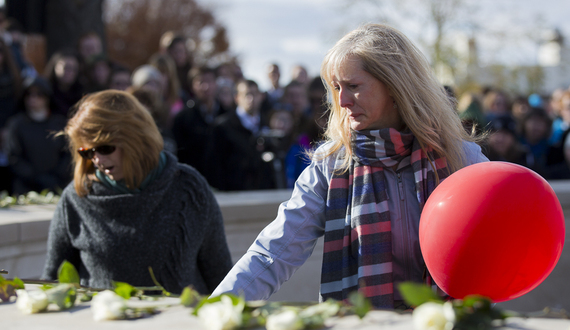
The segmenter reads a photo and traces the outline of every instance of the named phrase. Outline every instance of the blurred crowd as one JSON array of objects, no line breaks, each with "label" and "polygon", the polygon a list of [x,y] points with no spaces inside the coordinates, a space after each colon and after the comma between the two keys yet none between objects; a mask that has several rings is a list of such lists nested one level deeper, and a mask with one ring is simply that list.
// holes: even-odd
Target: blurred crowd
[{"label": "blurred crowd", "polygon": [[283,77],[278,64],[267,64],[267,78],[271,83],[270,90],[261,90],[257,82],[245,78],[238,64],[227,63],[214,67],[196,65],[186,47],[187,39],[173,32],[167,32],[161,38],[157,53],[151,56],[145,64],[130,70],[128,63],[119,63],[106,56],[102,39],[96,32],[84,33],[74,47],[57,50],[51,55],[43,72],[37,72],[23,54],[22,41],[24,36],[21,28],[15,20],[5,19],[0,29],[4,38],[0,38],[0,169],[1,173],[0,188],[14,194],[46,190],[58,191],[66,186],[72,178],[71,158],[64,138],[56,133],[63,129],[77,102],[88,93],[109,89],[123,90],[133,94],[151,113],[164,138],[164,148],[178,157],[179,161],[195,167],[208,181],[213,188],[224,191],[291,188],[297,177],[309,163],[304,151],[319,143],[326,125],[324,102],[325,89],[319,77],[311,78],[304,67],[299,64],[288,77]]},{"label": "blurred crowd", "polygon": [[490,160],[512,162],[530,168],[548,180],[565,179],[570,179],[570,114],[570,88],[566,89],[560,88],[547,95],[540,95],[535,93],[528,95],[510,95],[504,91],[494,88],[484,88],[481,93],[466,93],[460,96],[458,102],[458,110],[466,129],[470,130],[474,129],[487,136],[482,146],[484,152]]},{"label": "blurred crowd", "polygon": [[[164,138],[164,148],[178,157],[179,161],[195,167],[215,189],[225,191],[292,188],[296,179],[309,162],[305,152],[318,144],[326,127],[326,91],[319,76],[310,77],[302,65],[295,66],[291,72],[284,74],[277,63],[265,64],[270,88],[262,91],[257,82],[246,78],[237,63],[225,63],[215,67],[200,66],[193,62],[185,37],[174,32],[165,32],[160,41],[157,53],[151,56],[147,63],[131,70],[128,63],[118,63],[105,54],[102,38],[95,32],[83,33],[75,47],[60,49],[51,55],[43,72],[37,72],[24,55],[22,43],[25,36],[18,21],[7,19],[1,22],[0,57],[0,189],[16,195],[46,189],[57,191],[68,184],[72,176],[71,158],[64,138],[55,133],[63,129],[76,103],[86,94],[107,89],[125,90],[133,94],[151,113]],[[457,96],[449,89],[450,97],[456,98],[458,111],[467,129],[488,135],[482,148],[490,159],[517,163],[529,167],[548,179],[569,179],[570,141],[570,90],[556,90],[550,95],[511,95],[494,88],[487,88],[479,93],[468,93]]]}]

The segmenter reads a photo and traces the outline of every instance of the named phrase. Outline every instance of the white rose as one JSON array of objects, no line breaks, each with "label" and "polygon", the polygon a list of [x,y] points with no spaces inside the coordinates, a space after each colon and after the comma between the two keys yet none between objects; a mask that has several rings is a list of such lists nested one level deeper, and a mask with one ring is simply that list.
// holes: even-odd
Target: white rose
[{"label": "white rose", "polygon": [[456,321],[456,316],[455,312],[453,308],[453,305],[451,301],[446,301],[443,305],[443,311],[444,315],[449,322],[455,323]]},{"label": "white rose", "polygon": [[40,312],[46,310],[48,306],[48,297],[44,291],[29,291],[18,289],[20,290],[16,290],[17,296],[16,305],[19,310],[25,314],[31,314]]},{"label": "white rose", "polygon": [[454,324],[454,320],[450,320],[446,317],[446,313],[442,304],[437,303],[433,302],[427,302],[417,307],[413,312],[413,323],[416,330],[451,330]]},{"label": "white rose", "polygon": [[304,328],[304,323],[295,310],[285,310],[275,314],[268,315],[266,322],[266,330],[299,330]]},{"label": "white rose", "polygon": [[234,306],[232,299],[227,296],[221,296],[221,301],[203,305],[198,311],[197,315],[202,324],[209,330],[228,330],[240,327],[242,322],[242,314],[244,306],[245,305],[241,304]]},{"label": "white rose", "polygon": [[94,321],[111,320],[124,318],[125,314],[124,313],[127,307],[125,299],[118,295],[114,292],[109,290],[104,291],[100,292],[94,296],[91,302],[91,308],[93,315]]}]

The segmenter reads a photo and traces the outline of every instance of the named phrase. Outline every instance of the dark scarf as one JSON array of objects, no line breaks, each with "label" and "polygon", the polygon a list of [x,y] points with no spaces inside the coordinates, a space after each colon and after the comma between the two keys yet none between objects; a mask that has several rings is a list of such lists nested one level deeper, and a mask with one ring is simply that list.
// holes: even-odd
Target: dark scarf
[{"label": "dark scarf", "polygon": [[[398,170],[411,164],[415,177],[417,196],[421,209],[436,185],[436,177],[429,159],[436,168],[440,181],[449,175],[445,158],[441,158],[430,148],[426,148],[426,153],[422,150],[419,142],[411,132],[399,132],[394,129],[388,129],[352,132],[352,148],[354,155],[348,171],[334,173],[329,185],[325,214],[326,218],[321,286],[321,295],[324,300],[331,298],[344,301],[350,292],[358,290],[368,297],[376,308],[394,308],[392,265],[391,221],[386,188],[384,169],[397,166]],[[339,165],[343,160],[340,152],[335,165]]]}]

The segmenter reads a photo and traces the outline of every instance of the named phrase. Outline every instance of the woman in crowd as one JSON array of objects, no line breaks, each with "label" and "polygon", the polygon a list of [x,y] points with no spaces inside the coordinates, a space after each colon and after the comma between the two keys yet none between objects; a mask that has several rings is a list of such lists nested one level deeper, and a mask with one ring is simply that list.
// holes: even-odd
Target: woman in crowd
[{"label": "woman in crowd", "polygon": [[80,69],[79,64],[79,57],[74,51],[66,50],[54,54],[47,63],[44,76],[49,83],[53,92],[52,98],[54,105],[53,112],[67,116],[70,109],[74,104],[80,100],[84,92],[84,87],[80,81],[79,76]]},{"label": "woman in crowd", "polygon": [[346,35],[330,50],[323,61],[321,73],[331,100],[330,113],[325,142],[314,153],[312,162],[297,180],[291,199],[281,205],[276,219],[262,231],[248,251],[233,268],[212,295],[228,292],[243,294],[247,300],[268,299],[310,256],[319,237],[324,235],[324,250],[320,294],[322,299],[345,300],[352,291],[359,290],[378,308],[407,308],[395,287],[403,281],[430,282],[419,246],[418,230],[421,208],[434,188],[450,174],[466,165],[487,160],[463,128],[454,107],[418,49],[400,32],[386,25],[368,24]]},{"label": "woman in crowd", "polygon": [[231,267],[231,259],[225,237],[221,212],[214,196],[203,177],[193,168],[179,163],[173,155],[163,151],[163,140],[149,112],[131,95],[123,91],[109,90],[89,95],[78,104],[63,133],[67,137],[75,165],[74,180],[64,190],[52,220],[49,233],[47,259],[43,276],[48,279],[57,279],[57,270],[63,260],[68,260],[78,269],[82,285],[99,288],[112,288],[112,281],[126,282],[136,286],[154,286],[149,271],[150,266],[158,282],[169,292],[180,293],[184,287],[190,285],[203,294],[211,293]]},{"label": "woman in crowd", "polygon": [[184,107],[185,100],[189,96],[181,89],[176,70],[176,65],[169,55],[165,54],[154,54],[149,60],[149,64],[157,68],[161,74],[162,90],[162,96],[165,107],[167,108],[168,114],[167,128],[170,129],[172,125],[172,120]]}]

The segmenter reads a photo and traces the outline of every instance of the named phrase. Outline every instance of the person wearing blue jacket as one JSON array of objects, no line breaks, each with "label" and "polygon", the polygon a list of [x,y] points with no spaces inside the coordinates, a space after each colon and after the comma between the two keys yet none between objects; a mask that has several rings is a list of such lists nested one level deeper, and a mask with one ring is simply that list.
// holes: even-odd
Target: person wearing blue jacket
[{"label": "person wearing blue jacket", "polygon": [[434,188],[449,175],[465,166],[487,160],[476,143],[476,138],[467,134],[443,87],[436,79],[427,61],[417,48],[400,32],[386,25],[368,24],[347,34],[327,54],[322,64],[321,75],[327,88],[330,114],[325,143],[314,151],[311,163],[298,178],[290,200],[281,204],[276,219],[262,231],[247,252],[236,264],[214,292],[213,296],[228,293],[243,294],[247,300],[268,299],[310,256],[319,237],[324,236],[324,250],[321,277],[320,300],[331,298],[344,301],[351,292],[358,290],[366,296],[376,308],[407,308],[396,289],[399,282],[410,281],[432,284],[421,254],[418,234],[421,209]]}]

